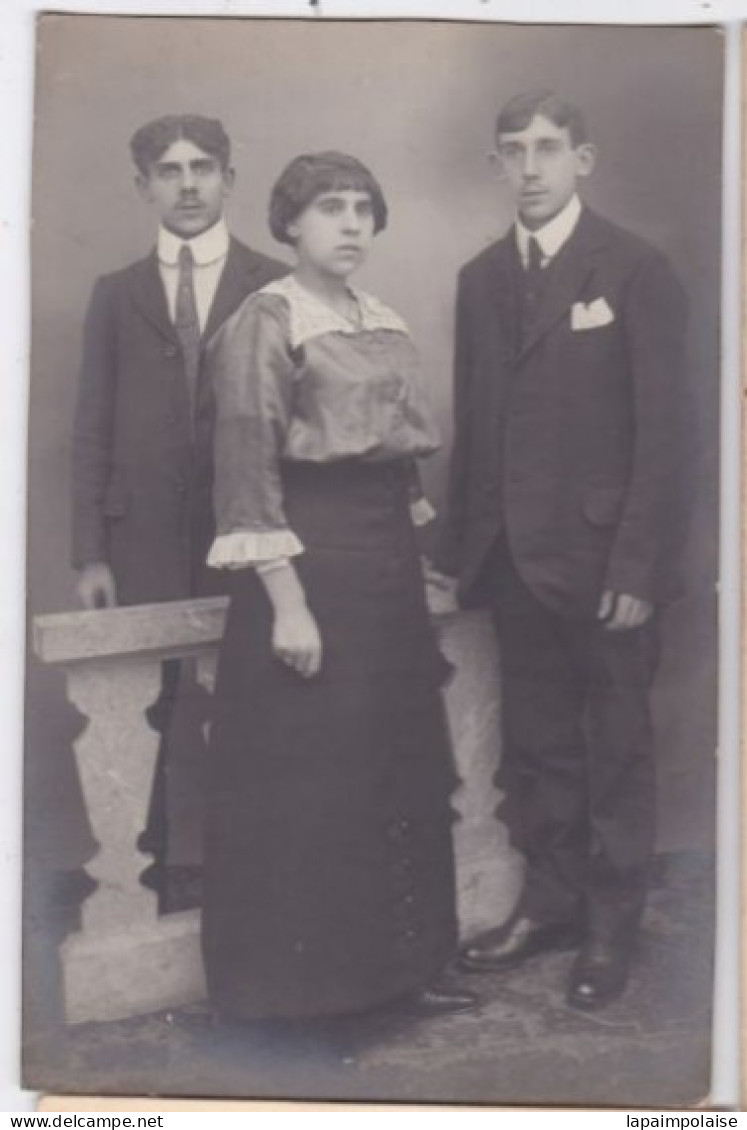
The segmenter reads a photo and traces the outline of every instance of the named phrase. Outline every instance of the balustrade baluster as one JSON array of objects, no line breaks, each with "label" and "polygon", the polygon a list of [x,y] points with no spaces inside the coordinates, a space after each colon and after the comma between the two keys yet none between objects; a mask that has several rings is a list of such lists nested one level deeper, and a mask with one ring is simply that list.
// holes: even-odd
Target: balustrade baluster
[{"label": "balustrade baluster", "polygon": [[518,896],[522,870],[521,858],[509,846],[506,829],[495,817],[500,798],[493,779],[498,766],[499,740],[498,658],[493,630],[486,616],[479,611],[450,616],[440,629],[440,644],[445,656],[454,666],[454,674],[446,688],[445,695],[457,770],[461,783],[451,802],[459,817],[454,826],[460,936],[467,938],[500,922],[511,910]]}]

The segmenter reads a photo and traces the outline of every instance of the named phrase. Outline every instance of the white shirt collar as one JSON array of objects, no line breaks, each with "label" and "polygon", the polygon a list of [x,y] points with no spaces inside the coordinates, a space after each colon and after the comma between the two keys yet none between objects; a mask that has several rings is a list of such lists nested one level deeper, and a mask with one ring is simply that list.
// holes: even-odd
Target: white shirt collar
[{"label": "white shirt collar", "polygon": [[522,260],[526,265],[528,241],[531,235],[538,241],[544,260],[549,261],[556,255],[571,236],[578,222],[582,210],[582,206],[578,195],[574,195],[565,207],[551,220],[540,229],[532,231],[525,227],[520,218],[516,218],[516,237]]},{"label": "white shirt collar", "polygon": [[281,279],[267,284],[259,293],[277,294],[285,299],[290,309],[290,335],[292,348],[297,348],[308,340],[329,333],[355,334],[362,331],[389,330],[409,335],[408,327],[402,318],[374,296],[352,287],[348,288],[357,300],[360,316],[360,324],[353,324],[299,283],[291,272]]},{"label": "white shirt collar", "polygon": [[157,243],[157,253],[160,263],[176,267],[180,249],[183,244],[188,244],[192,251],[195,265],[204,266],[224,258],[228,254],[230,238],[225,220],[221,218],[218,222],[199,235],[189,240],[183,239],[163,227],[159,227]]}]

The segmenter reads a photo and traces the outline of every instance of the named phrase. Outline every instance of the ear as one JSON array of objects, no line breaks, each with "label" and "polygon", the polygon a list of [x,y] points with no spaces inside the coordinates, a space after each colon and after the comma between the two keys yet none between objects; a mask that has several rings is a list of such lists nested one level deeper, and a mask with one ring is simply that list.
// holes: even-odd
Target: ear
[{"label": "ear", "polygon": [[138,173],[134,179],[134,183],[137,191],[140,196],[145,202],[150,203],[151,201],[150,186],[149,180],[145,175]]},{"label": "ear", "polygon": [[585,177],[590,175],[593,171],[595,167],[597,158],[597,152],[596,148],[592,143],[586,142],[576,148],[577,174],[580,177]]},{"label": "ear", "polygon": [[226,168],[223,173],[223,184],[224,196],[228,196],[233,190],[235,183],[235,170],[233,167]]},{"label": "ear", "polygon": [[297,224],[294,220],[286,225],[285,231],[287,236],[294,242],[298,239],[299,235],[299,229]]},{"label": "ear", "polygon": [[496,149],[491,149],[486,155],[491,172],[497,180],[505,180],[507,176],[505,165],[503,159]]}]

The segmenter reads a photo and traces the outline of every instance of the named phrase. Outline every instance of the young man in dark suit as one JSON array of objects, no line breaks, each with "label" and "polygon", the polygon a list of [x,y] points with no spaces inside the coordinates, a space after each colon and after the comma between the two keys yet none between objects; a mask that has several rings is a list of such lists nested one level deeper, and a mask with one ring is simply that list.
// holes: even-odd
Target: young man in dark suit
[{"label": "young man in dark suit", "polygon": [[[176,600],[220,592],[220,578],[204,564],[213,537],[212,494],[213,402],[203,363],[205,343],[247,295],[288,271],[282,264],[254,251],[228,234],[223,210],[234,183],[229,137],[219,121],[195,115],[174,115],[148,122],[135,133],[130,144],[138,191],[160,221],[156,246],[145,259],[97,279],[86,318],[73,447],[73,565],[79,570],[78,593],[85,608]],[[163,777],[169,762],[178,776],[179,750],[173,749],[167,760],[162,741],[147,843],[161,863],[165,845]],[[170,728],[180,666],[165,664],[163,692],[154,719],[163,734]]]},{"label": "young man in dark suit", "polygon": [[656,667],[660,608],[678,595],[677,558],[682,545],[687,501],[684,473],[687,416],[683,358],[686,314],[684,293],[664,255],[647,243],[591,211],[577,198],[578,181],[592,173],[595,157],[580,111],[549,91],[519,95],[498,114],[495,158],[516,207],[516,222],[507,234],[465,266],[459,276],[455,368],[455,441],[451,465],[449,510],[438,565],[456,576],[462,605],[490,604],[501,650],[502,748],[498,783],[505,793],[504,812],[512,839],[527,859],[522,894],[510,919],[465,946],[460,965],[472,971],[502,969],[549,948],[580,947],[567,987],[569,1004],[586,1010],[604,1005],[623,991],[644,902],[654,835],[654,763],[649,694]]}]

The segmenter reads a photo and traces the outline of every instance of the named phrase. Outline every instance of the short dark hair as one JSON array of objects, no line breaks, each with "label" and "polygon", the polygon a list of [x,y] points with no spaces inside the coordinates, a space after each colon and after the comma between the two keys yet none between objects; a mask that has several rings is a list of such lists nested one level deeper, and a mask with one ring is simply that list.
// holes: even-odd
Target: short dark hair
[{"label": "short dark hair", "polygon": [[192,114],[162,116],[145,124],[138,129],[130,140],[130,149],[134,163],[142,175],[147,176],[151,167],[175,141],[184,139],[190,141],[208,154],[216,158],[224,172],[230,166],[231,142],[220,120]]},{"label": "short dark hair", "polygon": [[316,197],[327,192],[353,190],[369,193],[372,202],[375,234],[386,227],[388,210],[381,187],[369,169],[356,158],[335,150],[297,156],[286,166],[273,186],[269,206],[269,226],[274,238],[280,242],[292,245],[294,241],[288,234],[287,228]]},{"label": "short dark hair", "polygon": [[572,145],[576,147],[588,141],[588,133],[583,113],[576,105],[562,98],[553,91],[548,89],[526,91],[511,99],[500,111],[496,119],[495,130],[496,142],[501,134],[520,132],[528,127],[535,116],[540,115],[546,118],[559,128],[567,128]]}]

